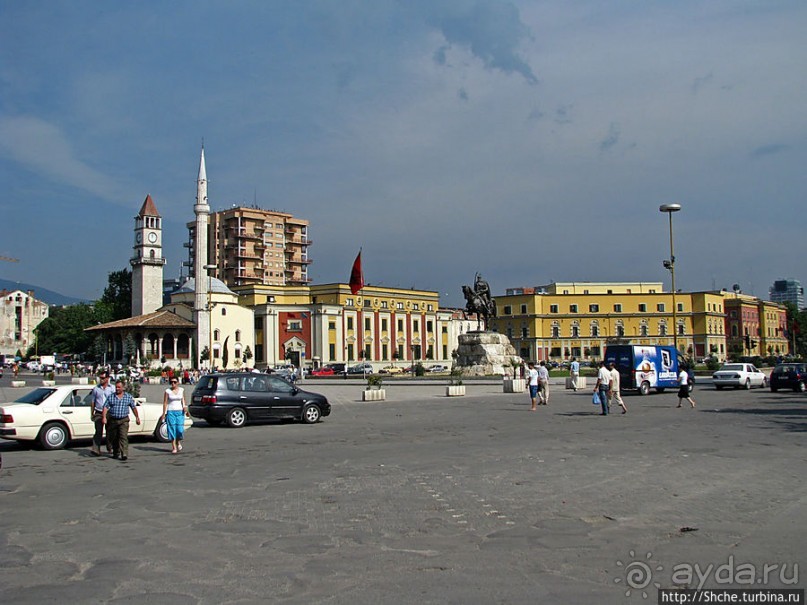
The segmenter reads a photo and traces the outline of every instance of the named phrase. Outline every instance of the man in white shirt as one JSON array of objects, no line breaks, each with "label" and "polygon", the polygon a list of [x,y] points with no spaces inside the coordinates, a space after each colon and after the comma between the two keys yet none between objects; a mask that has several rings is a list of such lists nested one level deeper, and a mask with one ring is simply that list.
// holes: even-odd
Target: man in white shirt
[{"label": "man in white shirt", "polygon": [[533,362],[528,362],[528,368],[526,373],[526,377],[530,393],[531,403],[531,411],[536,411],[536,403],[539,387],[539,374],[535,367]]},{"label": "man in white shirt", "polygon": [[545,361],[541,361],[539,367],[537,368],[539,379],[539,395],[542,405],[548,405],[549,395],[549,373]]},{"label": "man in white shirt", "polygon": [[610,372],[606,366],[606,361],[601,361],[596,383],[594,388],[594,392],[598,392],[602,410],[601,415],[609,415],[609,402],[612,378]]},{"label": "man in white shirt", "polygon": [[580,365],[578,361],[573,356],[570,366],[571,388],[576,392],[578,385],[578,381],[580,369]]},{"label": "man in white shirt", "polygon": [[611,362],[609,365],[611,378],[611,404],[616,403],[622,408],[622,412],[623,414],[627,413],[627,409],[621,397],[620,390],[620,384],[621,384],[619,371],[615,368],[615,363]]}]

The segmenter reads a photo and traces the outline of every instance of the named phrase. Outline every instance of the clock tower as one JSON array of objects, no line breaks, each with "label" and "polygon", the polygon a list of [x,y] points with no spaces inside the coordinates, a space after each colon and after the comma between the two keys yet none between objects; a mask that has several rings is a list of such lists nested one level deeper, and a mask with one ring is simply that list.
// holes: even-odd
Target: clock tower
[{"label": "clock tower", "polygon": [[130,261],[132,268],[132,316],[144,315],[155,311],[162,306],[163,267],[166,262],[162,255],[162,219],[150,195],[147,195],[139,213],[135,218],[135,234],[134,254]]}]

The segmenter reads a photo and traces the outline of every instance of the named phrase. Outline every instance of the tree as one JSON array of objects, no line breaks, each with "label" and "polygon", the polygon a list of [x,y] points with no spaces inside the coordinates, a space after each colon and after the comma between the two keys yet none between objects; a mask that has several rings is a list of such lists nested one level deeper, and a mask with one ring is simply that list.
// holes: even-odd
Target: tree
[{"label": "tree", "polygon": [[228,346],[229,336],[227,336],[224,341],[222,351],[222,369],[226,369],[228,365],[229,357]]},{"label": "tree", "polygon": [[131,317],[132,299],[132,275],[130,270],[124,269],[109,273],[107,286],[101,298],[96,303],[96,313],[100,322],[105,323]]},{"label": "tree", "polygon": [[243,356],[243,361],[244,363],[248,363],[253,357],[252,351],[251,350],[249,346],[247,345],[244,351]]},{"label": "tree", "polygon": [[35,354],[35,350],[43,351],[48,353],[57,352],[63,354],[92,353],[95,335],[85,332],[85,328],[96,324],[94,309],[86,303],[62,307],[52,307],[48,318],[42,321],[36,329],[36,347],[32,346],[27,352],[28,356]]}]

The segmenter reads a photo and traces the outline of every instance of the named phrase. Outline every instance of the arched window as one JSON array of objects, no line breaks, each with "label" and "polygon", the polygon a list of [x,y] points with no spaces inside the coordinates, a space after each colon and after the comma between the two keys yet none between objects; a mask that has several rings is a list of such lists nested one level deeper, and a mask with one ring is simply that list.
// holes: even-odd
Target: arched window
[{"label": "arched window", "polygon": [[659,335],[662,336],[666,336],[667,334],[667,327],[666,322],[661,321],[663,322],[659,322]]},{"label": "arched window", "polygon": [[553,324],[551,330],[552,328],[552,338],[556,339],[561,337],[560,336],[560,326],[557,324]]},{"label": "arched window", "polygon": [[571,337],[574,338],[579,338],[579,327],[577,324],[573,324],[571,328]]},{"label": "arched window", "polygon": [[171,334],[166,334],[163,338],[162,348],[163,352],[163,356],[169,359],[173,359],[174,355],[174,336]]},{"label": "arched window", "polygon": [[640,336],[645,337],[649,336],[648,335],[648,328],[647,324],[643,322],[640,326]]},{"label": "arched window", "polygon": [[221,315],[226,317],[227,311],[226,307],[222,307],[221,310]]},{"label": "arched window", "polygon": [[598,322],[592,322],[590,326],[590,330],[592,338],[593,337],[598,337],[599,335],[599,327],[597,323]]},{"label": "arched window", "polygon": [[190,354],[190,340],[187,334],[182,334],[177,337],[177,354],[179,358],[184,359],[188,359]]},{"label": "arched window", "polygon": [[240,342],[241,340],[241,332],[240,330],[236,330],[235,335],[235,340],[236,342]]},{"label": "arched window", "polygon": [[214,332],[214,340],[218,341],[219,339],[220,341],[220,331],[219,329],[215,329]]},{"label": "arched window", "polygon": [[616,335],[619,337],[624,337],[625,333],[625,329],[624,327],[621,323],[616,325]]}]

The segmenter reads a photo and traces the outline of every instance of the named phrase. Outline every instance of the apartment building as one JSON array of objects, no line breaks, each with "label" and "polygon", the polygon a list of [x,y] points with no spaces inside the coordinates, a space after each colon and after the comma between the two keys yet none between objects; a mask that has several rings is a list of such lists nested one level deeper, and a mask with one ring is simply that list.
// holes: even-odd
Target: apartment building
[{"label": "apartment building", "polygon": [[[308,266],[312,263],[308,251],[311,241],[309,237],[309,221],[296,218],[288,213],[249,207],[235,207],[212,213],[209,218],[207,256],[206,263],[217,267],[211,274],[232,288],[241,286],[260,285],[268,286],[303,285],[309,283]],[[189,250],[189,260],[186,265],[193,276],[196,235],[196,222],[188,223],[189,240],[185,245]]]},{"label": "apartment building", "polygon": [[49,308],[48,304],[35,298],[33,291],[13,290],[15,291],[0,290],[0,354],[14,356],[18,350],[25,356],[30,346],[35,343],[35,329],[49,316]]}]

